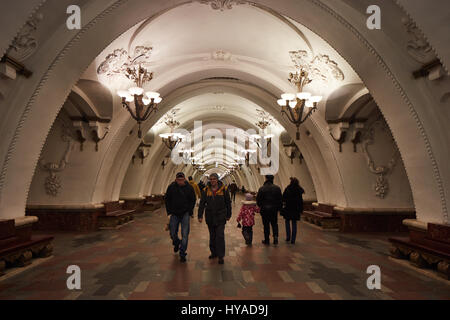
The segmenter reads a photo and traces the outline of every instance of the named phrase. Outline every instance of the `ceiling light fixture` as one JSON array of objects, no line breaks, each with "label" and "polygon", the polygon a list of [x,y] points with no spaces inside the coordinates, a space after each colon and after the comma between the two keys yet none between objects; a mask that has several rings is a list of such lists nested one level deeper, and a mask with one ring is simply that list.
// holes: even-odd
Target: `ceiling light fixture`
[{"label": "ceiling light fixture", "polygon": [[157,110],[157,106],[162,100],[159,93],[149,91],[144,93],[143,85],[153,79],[153,73],[140,65],[133,67],[127,67],[125,76],[134,82],[136,86],[129,88],[127,91],[121,90],[116,93],[121,97],[123,107],[128,110],[133,119],[135,119],[139,126],[138,133],[138,137],[142,139],[141,123],[145,121],[150,117],[151,113]]},{"label": "ceiling light fixture", "polygon": [[[310,76],[310,73],[314,71],[312,64],[314,60],[309,64],[300,59],[295,59],[300,52],[291,52],[291,58],[293,58],[297,72],[289,74],[289,81],[297,87],[297,93],[283,93],[277,102],[280,107],[281,105],[281,113],[286,115],[289,121],[295,125],[297,129],[296,134],[296,140],[300,140],[300,135],[299,128],[302,123],[306,121],[317,108],[317,103],[322,100],[322,96],[312,96],[311,93],[303,91],[304,87],[313,80]],[[302,65],[298,62],[304,63]]]}]

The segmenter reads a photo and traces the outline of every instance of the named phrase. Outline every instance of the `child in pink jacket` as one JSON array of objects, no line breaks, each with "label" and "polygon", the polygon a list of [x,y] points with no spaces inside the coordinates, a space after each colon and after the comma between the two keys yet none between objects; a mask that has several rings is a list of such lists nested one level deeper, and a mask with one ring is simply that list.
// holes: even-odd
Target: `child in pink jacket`
[{"label": "child in pink jacket", "polygon": [[255,223],[254,217],[255,213],[259,212],[259,208],[256,203],[252,194],[247,193],[244,201],[242,201],[242,205],[237,221],[239,225],[242,220],[242,233],[244,238],[247,245],[251,246],[252,244],[253,233],[252,228]]}]

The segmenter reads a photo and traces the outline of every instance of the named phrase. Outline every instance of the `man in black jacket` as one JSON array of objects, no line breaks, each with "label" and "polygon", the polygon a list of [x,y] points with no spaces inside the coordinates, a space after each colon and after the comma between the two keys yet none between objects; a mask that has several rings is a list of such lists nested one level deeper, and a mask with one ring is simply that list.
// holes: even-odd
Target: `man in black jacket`
[{"label": "man in black jacket", "polygon": [[[186,262],[186,253],[188,242],[188,237],[190,229],[190,221],[189,217],[193,215],[193,211],[196,202],[196,198],[194,190],[190,184],[186,181],[184,173],[180,172],[176,174],[176,180],[169,185],[166,192],[165,199],[166,210],[170,218],[169,227],[170,225],[170,233],[174,247],[174,252],[180,251],[180,262]],[[181,231],[182,237],[181,242],[178,236],[178,230],[181,223]]]},{"label": "man in black jacket", "polygon": [[264,240],[261,242],[266,245],[270,245],[270,225],[272,225],[273,234],[274,240],[274,244],[278,244],[278,227],[277,218],[278,212],[282,207],[282,193],[280,187],[274,184],[273,183],[274,179],[274,175],[266,175],[266,180],[264,184],[258,191],[256,199],[258,207],[260,207],[260,212],[262,217],[264,228]]},{"label": "man in black jacket", "polygon": [[234,203],[235,202],[236,192],[237,194],[238,188],[237,184],[233,181],[229,186],[229,190],[231,195],[231,199]]},{"label": "man in black jacket", "polygon": [[208,227],[210,235],[210,248],[211,254],[208,259],[218,258],[219,265],[224,263],[225,247],[225,238],[224,231],[226,222],[231,218],[232,211],[231,210],[231,203],[230,196],[226,187],[219,179],[217,173],[211,173],[207,186],[203,189],[198,211],[198,219],[200,223],[203,221],[203,214],[206,210],[206,223]]}]

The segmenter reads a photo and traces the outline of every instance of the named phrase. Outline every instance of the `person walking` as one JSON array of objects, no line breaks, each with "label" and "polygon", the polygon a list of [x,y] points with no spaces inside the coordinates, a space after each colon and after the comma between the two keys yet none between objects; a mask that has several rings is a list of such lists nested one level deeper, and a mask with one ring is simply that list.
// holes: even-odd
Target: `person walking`
[{"label": "person walking", "polygon": [[[197,206],[201,197],[201,192],[199,187],[195,182],[192,177],[193,176],[189,176],[188,179],[189,183],[193,188],[195,192],[196,198],[196,204]],[[193,218],[193,215],[190,217]]]},{"label": "person walking", "polygon": [[286,188],[283,193],[282,199],[284,205],[281,214],[285,218],[286,236],[286,242],[291,242],[291,244],[295,244],[297,231],[297,221],[299,221],[301,217],[301,213],[303,212],[303,200],[302,196],[305,190],[300,186],[298,179],[294,177],[290,177],[290,184]]},{"label": "person walking", "polygon": [[[193,215],[193,210],[195,206],[196,198],[194,190],[190,184],[186,181],[184,173],[178,171],[175,181],[168,186],[165,197],[165,203],[168,216],[170,216],[169,223],[170,234],[174,248],[174,252],[180,251],[180,261],[185,263],[187,253],[188,239],[190,228],[190,221],[189,217]],[[180,223],[181,225],[181,241],[178,237],[178,232]]]},{"label": "person walking", "polygon": [[237,221],[239,225],[242,220],[242,232],[245,242],[248,246],[252,246],[253,232],[253,226],[255,223],[254,217],[256,213],[260,211],[254,200],[254,196],[250,193],[246,193],[244,202],[242,200],[242,205]]},{"label": "person walking", "polygon": [[273,183],[274,179],[274,175],[265,175],[266,180],[263,185],[258,191],[256,200],[261,213],[264,229],[264,240],[261,242],[266,245],[270,245],[270,226],[272,226],[273,236],[274,240],[273,244],[278,244],[278,225],[277,220],[278,212],[282,207],[282,195],[280,187]]},{"label": "person walking", "polygon": [[188,179],[189,184],[192,186],[195,192],[196,198],[199,199],[201,198],[201,192],[199,186],[195,182],[192,177],[193,176],[189,176]]},{"label": "person walking", "polygon": [[237,184],[234,181],[230,184],[229,189],[231,195],[231,199],[234,203],[235,202],[236,192],[237,194],[238,188]]},{"label": "person walking", "polygon": [[230,196],[228,191],[224,184],[220,181],[218,176],[215,172],[209,175],[209,181],[203,190],[198,211],[198,222],[202,222],[204,213],[210,236],[209,244],[211,253],[209,260],[218,257],[218,264],[224,264],[225,248],[225,237],[224,232],[226,223],[231,217],[232,213]]},{"label": "person walking", "polygon": [[204,189],[205,185],[201,179],[198,184],[199,189],[200,191],[200,195],[203,189]]}]

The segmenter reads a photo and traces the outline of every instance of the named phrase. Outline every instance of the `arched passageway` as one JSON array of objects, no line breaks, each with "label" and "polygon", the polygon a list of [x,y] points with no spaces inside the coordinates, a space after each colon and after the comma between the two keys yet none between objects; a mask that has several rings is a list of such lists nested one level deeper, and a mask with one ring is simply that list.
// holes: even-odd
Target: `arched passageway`
[{"label": "arched passageway", "polygon": [[[158,203],[177,172],[182,171],[199,181],[216,171],[226,184],[234,182],[252,192],[257,192],[267,174],[275,174],[275,183],[285,189],[291,176],[297,176],[305,190],[306,220],[322,227],[354,232],[419,232],[422,246],[435,230],[448,230],[448,209],[450,174],[447,167],[450,135],[446,125],[449,118],[447,47],[421,34],[438,29],[436,25],[426,19],[415,19],[417,8],[402,1],[379,4],[386,17],[382,30],[374,31],[366,27],[365,2],[304,0],[298,1],[146,1],[82,2],[83,25],[80,30],[66,30],[68,0],[57,4],[44,1],[40,4],[29,1],[24,12],[32,14],[26,25],[6,20],[0,47],[7,58],[0,85],[0,104],[5,107],[0,129],[3,138],[0,150],[0,218],[46,230],[92,231],[103,225],[102,216],[117,209],[142,211],[142,205]],[[126,75],[133,62],[152,73],[151,80],[143,85],[144,91],[158,91],[163,99],[150,117],[138,126],[116,92],[134,85]],[[277,101],[282,93],[300,90],[287,77],[304,67],[310,72],[303,90],[321,97],[310,116],[297,128],[281,110]],[[173,150],[159,136],[169,132],[172,124],[185,138]],[[404,257],[409,240],[394,240],[391,254]],[[432,265],[448,276],[448,260],[434,256]],[[271,135],[269,157],[263,158],[264,145],[254,134]],[[12,60],[33,72],[32,77],[24,77],[12,66]],[[419,68],[427,76],[414,79],[410,75]],[[438,242],[449,233],[440,231]],[[15,11],[17,4],[10,3],[9,8]],[[31,40],[20,45],[20,39]]]}]

